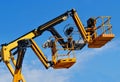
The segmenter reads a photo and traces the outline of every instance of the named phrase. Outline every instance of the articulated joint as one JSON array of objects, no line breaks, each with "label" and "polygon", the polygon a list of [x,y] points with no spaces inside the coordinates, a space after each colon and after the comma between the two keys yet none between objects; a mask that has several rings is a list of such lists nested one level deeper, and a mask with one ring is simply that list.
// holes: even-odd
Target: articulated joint
[{"label": "articulated joint", "polygon": [[17,49],[18,53],[17,61],[16,65],[16,69],[20,69],[22,66],[22,64],[24,57],[27,47],[30,47],[31,45],[31,43],[29,39],[26,39],[18,41],[18,51]]}]

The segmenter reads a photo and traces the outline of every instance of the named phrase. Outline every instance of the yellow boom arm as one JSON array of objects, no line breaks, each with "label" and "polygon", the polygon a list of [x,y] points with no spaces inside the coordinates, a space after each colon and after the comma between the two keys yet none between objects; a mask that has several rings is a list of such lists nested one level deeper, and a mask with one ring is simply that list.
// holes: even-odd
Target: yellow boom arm
[{"label": "yellow boom arm", "polygon": [[[36,43],[35,44],[34,38],[35,38],[41,35],[44,31],[48,30],[48,31],[50,30],[52,34],[58,38],[60,37],[61,39],[61,37],[58,32],[54,30],[56,29],[53,29],[54,26],[64,21],[69,17],[71,16],[73,19],[77,27],[79,32],[82,36],[83,40],[84,40],[85,44],[88,43],[88,45],[90,48],[94,48],[103,46],[105,44],[113,38],[114,38],[114,35],[112,34],[108,35],[104,33],[102,35],[98,36],[97,36],[93,38],[91,34],[92,34],[91,27],[90,29],[89,26],[87,30],[86,30],[83,25],[76,11],[74,10],[76,9],[71,9],[73,10],[68,11],[57,17],[53,19],[38,27],[38,28],[31,31],[22,36],[15,40],[7,44],[3,44],[2,47],[0,51],[0,56],[2,60],[6,65],[10,71],[13,77],[14,77],[13,82],[26,82],[22,74],[21,75],[21,71],[22,67],[21,67],[23,59],[25,52],[27,46],[28,48],[28,45],[25,46],[23,43],[23,46],[19,46],[19,42],[22,41],[24,42],[24,40],[26,41],[27,39],[30,43],[30,46],[40,60],[43,64],[46,67],[44,68],[49,68],[49,63],[50,63],[47,59],[44,54],[40,49]],[[59,62],[61,62],[63,63],[55,62],[59,64],[53,67],[54,68],[62,68],[58,66],[68,67],[66,68],[68,68],[73,65],[74,62],[68,62],[72,65],[67,65],[67,62],[63,60]],[[19,50],[13,53],[11,52],[15,49],[20,47],[23,47],[22,48],[22,49],[20,48],[20,52]],[[17,62],[14,58],[14,56],[17,52],[18,54]],[[63,39],[60,41],[61,40],[57,41],[62,45]],[[12,66],[10,61],[12,61],[12,62],[15,67],[15,70]],[[64,62],[65,62],[67,66],[63,66]],[[92,29],[93,30],[94,30],[95,33],[96,29],[93,29]],[[53,58],[52,62],[53,61],[54,61],[55,58]],[[76,61],[75,58],[74,61]],[[53,51],[55,50],[54,48]],[[100,46],[99,44],[100,42]],[[54,56],[54,52],[53,55]],[[67,61],[69,61],[68,59]],[[52,29],[49,29],[50,28]]]}]

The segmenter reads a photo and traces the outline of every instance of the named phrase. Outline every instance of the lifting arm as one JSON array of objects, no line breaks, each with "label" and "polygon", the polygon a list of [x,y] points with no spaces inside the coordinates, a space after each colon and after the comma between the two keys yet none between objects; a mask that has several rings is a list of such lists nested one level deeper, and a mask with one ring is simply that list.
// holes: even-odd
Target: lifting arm
[{"label": "lifting arm", "polygon": [[85,42],[89,42],[86,30],[85,29],[77,13],[73,8],[72,11],[71,15],[78,29],[78,30],[82,36],[82,37]]},{"label": "lifting arm", "polygon": [[45,31],[49,28],[54,26],[58,24],[67,19],[68,15],[68,12],[65,12],[65,13],[57,17],[52,20],[51,20],[48,22],[38,27],[38,28],[31,31],[22,36],[15,40],[7,44],[3,45],[1,50],[2,52],[1,57],[2,55],[3,61],[8,62],[10,60],[10,56],[7,55],[11,52],[9,51],[11,51],[17,47],[18,45],[18,43],[16,43],[20,40],[27,39],[33,39],[37,37],[38,36],[39,36]]},{"label": "lifting arm", "polygon": [[[49,21],[44,24],[39,26],[38,28],[31,31],[22,36],[11,42],[7,44],[3,44],[1,49],[0,52],[0,57],[1,57],[0,61],[3,60],[3,61],[6,65],[10,71],[11,73],[14,77],[14,82],[16,82],[16,77],[20,76],[20,78],[17,78],[18,82],[22,79],[22,82],[26,82],[25,81],[22,74],[21,75],[21,70],[23,58],[26,50],[26,47],[28,47],[28,45],[24,45],[23,47],[22,45],[18,45],[20,44],[19,42],[24,41],[22,42],[23,44],[25,39],[26,42],[26,40],[30,41],[31,45],[30,46],[35,53],[46,68],[50,67],[49,66],[49,62],[50,63],[47,59],[43,53],[37,45],[33,39],[41,35],[44,31],[48,30],[57,38],[62,38],[62,37],[53,27],[58,24],[64,21],[70,16],[72,17],[77,27],[80,34],[81,34],[84,41],[84,42],[89,44],[90,43],[92,38],[91,37],[84,27],[79,17],[78,16],[77,12],[73,9],[69,11],[68,11],[57,17]],[[95,46],[93,45],[99,46],[97,45],[96,45],[95,41],[98,42],[98,40],[93,40],[90,46],[91,47]],[[15,53],[18,53],[17,63],[13,56]],[[66,44],[63,39],[57,41],[62,45],[62,44]],[[10,65],[10,61],[11,59],[14,66],[15,66],[15,70],[13,69],[14,67],[12,67],[11,63]],[[19,49],[15,52],[13,53],[11,52],[15,49],[17,48]],[[100,38],[97,39],[103,40],[104,38],[107,39],[104,37]],[[108,39],[111,40],[114,36],[114,35],[109,39],[109,36]],[[103,43],[105,44],[108,40]],[[66,46],[62,46],[63,48]],[[102,43],[100,46],[100,48],[102,44],[103,45]],[[22,50],[21,47],[21,46],[22,46]],[[104,36],[106,36],[105,34]]]},{"label": "lifting arm", "polygon": [[[68,16],[72,16],[80,32],[85,40],[87,40],[86,34],[87,36],[87,34],[78,16],[75,10],[73,9],[69,11],[68,11],[61,15],[57,17],[52,20],[51,20],[48,22],[40,26],[36,29],[33,30],[29,32],[17,39],[5,45],[3,45],[2,50],[2,55],[3,61],[8,62],[10,60],[10,56],[8,55],[10,52],[11,51],[17,47],[18,46],[17,42],[20,40],[27,39],[33,39],[40,35],[45,31],[49,29],[49,28],[54,26],[60,23],[68,18]],[[62,43],[64,43],[63,40]]]},{"label": "lifting arm", "polygon": [[[28,39],[33,39],[39,36],[45,31],[49,28],[54,26],[58,24],[67,19],[68,15],[68,12],[65,12],[65,13],[57,17],[52,20],[51,20],[48,22],[38,27],[38,28],[31,31],[22,36],[11,42],[7,44],[3,44],[0,53],[1,51],[0,57],[1,55],[1,58],[6,65],[10,71],[11,73],[14,77],[15,82],[17,81],[15,79],[17,76],[22,77],[17,80],[22,79],[22,82],[26,82],[25,81],[22,74],[21,73],[20,74],[21,70],[20,68],[23,60],[21,60],[21,58],[22,56],[19,56],[17,60],[17,64],[16,61],[13,56],[13,54],[17,53],[17,52],[16,50],[16,52],[12,53],[12,49],[13,50],[18,47],[18,42],[22,40]],[[48,62],[49,62],[44,55],[40,49],[38,49],[38,47],[33,40],[30,41],[33,42],[32,47],[33,51],[37,54],[38,58],[39,58],[46,68],[48,68]],[[15,67],[20,69],[19,70],[17,69],[14,70],[11,64],[10,65],[10,60],[12,60],[14,66],[17,66]],[[21,55],[25,56],[24,55],[25,52],[21,54],[25,49],[24,49],[20,51],[17,51],[20,52],[19,54],[20,55]],[[17,75],[14,75],[15,74]]]}]

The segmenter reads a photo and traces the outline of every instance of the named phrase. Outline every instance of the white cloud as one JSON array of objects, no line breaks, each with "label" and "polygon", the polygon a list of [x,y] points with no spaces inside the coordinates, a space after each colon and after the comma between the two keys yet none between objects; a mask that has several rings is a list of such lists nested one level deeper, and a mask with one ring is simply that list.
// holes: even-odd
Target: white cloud
[{"label": "white cloud", "polygon": [[41,82],[39,81],[45,82],[49,82],[47,81],[52,82],[56,82],[54,81],[60,82],[64,82],[70,77],[66,76],[68,77],[65,77],[63,72],[62,74],[60,71],[55,72],[57,71],[49,70],[43,70],[37,69],[33,69],[31,70],[27,70],[25,73],[26,78],[27,82],[34,82],[32,81],[37,82]]},{"label": "white cloud", "polygon": [[[94,56],[101,55],[104,53],[109,52],[112,50],[112,51],[115,50],[116,52],[120,50],[119,46],[117,45],[120,45],[120,39],[116,39],[118,40],[114,40],[112,41],[107,43],[107,44],[100,48],[96,48],[90,49],[91,48],[88,49],[87,47],[80,52],[78,52],[76,53],[77,59],[77,65],[75,65],[77,69],[79,69],[83,68],[82,65],[84,62],[90,61],[91,58],[94,58]],[[107,54],[106,53],[106,55],[107,55]]]},{"label": "white cloud", "polygon": [[12,82],[12,77],[8,71],[3,69],[0,69],[0,82],[8,82],[8,81]]},{"label": "white cloud", "polygon": [[[70,77],[71,76],[67,74],[69,73],[64,70],[58,70],[48,69],[50,70],[42,69],[37,69],[33,67],[30,66],[26,67],[28,66],[24,67],[23,72],[23,74],[25,78],[26,82],[42,82],[40,81],[45,82],[56,82],[54,81],[61,82],[67,82],[67,81]],[[0,75],[0,82],[9,82],[7,81],[12,82],[13,77],[12,76],[9,71],[8,73],[8,70],[2,70],[1,68],[0,72],[1,70]]]}]

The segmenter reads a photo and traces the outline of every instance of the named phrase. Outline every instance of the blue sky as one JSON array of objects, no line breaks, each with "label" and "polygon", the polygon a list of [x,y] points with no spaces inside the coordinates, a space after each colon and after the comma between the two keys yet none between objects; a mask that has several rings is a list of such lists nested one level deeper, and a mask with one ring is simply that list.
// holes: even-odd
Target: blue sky
[{"label": "blue sky", "polygon": [[[112,1],[114,0],[98,0],[100,1],[94,0],[62,0],[58,1],[42,0],[44,1],[36,0],[14,0],[8,1],[10,0],[8,0],[0,1],[0,44],[5,43],[7,43],[15,39],[32,30],[36,28],[40,25],[52,19],[70,9],[75,8],[83,24],[86,24],[86,21],[89,17],[94,16],[112,16],[111,23],[113,27],[113,33],[115,34],[115,38],[113,40],[103,47],[99,49],[91,49],[87,48],[87,46],[82,50],[78,52],[77,53],[77,61],[75,65],[69,69],[67,69],[55,70],[51,68],[47,70],[44,67],[38,60],[37,58],[32,51],[29,48],[26,54],[23,66],[23,73],[27,82],[41,82],[39,81],[46,82],[55,82],[53,81],[62,82],[120,82],[120,77],[119,79],[120,73],[120,64],[119,66],[120,60],[120,52],[119,54],[120,48],[119,49],[120,41],[120,34],[119,30],[120,30],[119,26],[120,16],[120,4],[119,6],[120,1],[118,0]],[[4,62],[0,63],[0,82],[8,82],[8,81],[12,82],[12,77],[6,66],[2,63]],[[37,38],[36,41],[41,47],[41,45],[43,41],[44,40],[48,39],[47,35],[51,34],[47,32],[46,31],[43,35]],[[43,50],[43,52],[48,55],[52,55],[48,52],[44,52],[47,50]],[[59,30],[61,26],[57,28],[61,33],[62,31],[63,30]]]}]

